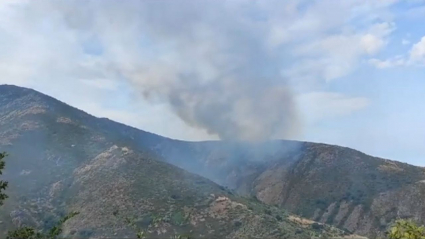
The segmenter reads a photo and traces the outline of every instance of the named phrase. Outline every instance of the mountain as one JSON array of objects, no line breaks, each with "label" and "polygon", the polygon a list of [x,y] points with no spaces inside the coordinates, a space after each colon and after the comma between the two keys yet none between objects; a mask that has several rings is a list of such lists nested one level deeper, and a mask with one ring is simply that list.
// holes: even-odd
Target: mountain
[{"label": "mountain", "polygon": [[[17,226],[28,225],[42,229],[49,228],[68,212],[77,211],[81,213],[65,223],[63,235],[72,238],[134,238],[138,230],[142,231],[145,238],[311,238],[320,236],[324,238],[348,236],[346,232],[327,225],[298,217],[272,205],[267,205],[252,197],[244,197],[237,195],[232,191],[208,179],[185,170],[197,164],[207,167],[205,159],[196,159],[196,152],[192,154],[192,143],[172,140],[126,126],[103,118],[99,119],[36,91],[15,86],[3,85],[0,89],[0,149],[8,152],[10,156],[6,160],[6,170],[2,176],[9,181],[9,187],[6,192],[10,197],[0,209],[0,237],[4,237],[6,231]],[[166,158],[174,149],[188,154],[187,161],[182,160],[177,163],[177,157]],[[217,166],[210,168],[217,171],[223,169]],[[209,143],[205,143],[205,149],[209,148]],[[173,162],[182,167],[173,166]]]},{"label": "mountain", "polygon": [[[174,164],[207,177],[222,185],[226,186],[243,195],[251,195],[268,204],[281,207],[291,212],[313,220],[331,224],[354,233],[372,238],[383,236],[389,224],[398,218],[410,218],[425,224],[425,205],[422,200],[425,196],[425,169],[394,161],[369,156],[352,149],[330,145],[301,142],[276,141],[268,142],[270,149],[265,153],[262,146],[245,143],[224,144],[219,142],[187,143],[183,146],[167,142],[161,146],[163,156]],[[183,154],[185,160],[180,160]]]},{"label": "mountain", "polygon": [[[155,201],[155,197],[176,198],[171,188],[187,188],[187,193],[181,193],[177,198],[193,195],[201,201],[214,201],[209,195],[214,194],[215,200],[221,200],[225,197],[249,207],[246,213],[267,218],[271,209],[275,217],[290,221],[274,223],[292,225],[295,218],[279,214],[281,209],[321,223],[328,223],[349,232],[375,238],[383,235],[389,224],[397,218],[413,218],[421,224],[425,224],[425,206],[422,202],[425,195],[425,168],[370,156],[349,148],[323,144],[280,140],[257,143],[224,141],[190,142],[169,139],[114,122],[104,118],[97,118],[33,90],[12,86],[0,86],[0,149],[10,152],[5,176],[10,182],[9,194],[12,198],[6,202],[7,216],[0,225],[0,232],[6,227],[10,216],[16,224],[25,223],[40,224],[41,217],[48,226],[67,210],[85,209],[79,218],[93,218],[95,224],[102,222],[96,208],[111,210],[118,205],[127,205],[117,199],[108,201],[106,196],[118,190],[129,190],[117,195],[137,195],[141,192],[130,191],[136,188],[146,192],[140,198],[122,199],[130,205],[120,215],[104,221],[100,228],[124,228],[122,215],[132,216],[141,201]],[[69,231],[95,230],[95,226],[88,224],[87,219],[81,221],[76,218],[68,223]],[[198,205],[198,201],[183,200],[187,204],[176,206],[181,209]],[[150,219],[158,210],[164,215],[163,209],[158,207],[151,210]],[[233,218],[222,222],[232,226],[237,220]],[[207,224],[216,231],[222,226]],[[150,189],[148,181],[159,183]],[[179,186],[171,186],[173,181],[183,183]],[[184,230],[176,226],[172,231],[179,232]],[[146,214],[140,214],[134,216],[141,220]],[[225,235],[233,235],[234,226]],[[163,191],[162,196],[148,197]],[[161,207],[174,204],[164,201]],[[101,187],[101,183],[118,185]],[[298,231],[297,225],[293,225],[291,231]],[[270,205],[270,209],[256,200]],[[252,208],[262,208],[253,213]],[[72,224],[83,221],[84,225]],[[205,181],[207,186],[197,181]],[[156,174],[163,169],[163,174]]]}]

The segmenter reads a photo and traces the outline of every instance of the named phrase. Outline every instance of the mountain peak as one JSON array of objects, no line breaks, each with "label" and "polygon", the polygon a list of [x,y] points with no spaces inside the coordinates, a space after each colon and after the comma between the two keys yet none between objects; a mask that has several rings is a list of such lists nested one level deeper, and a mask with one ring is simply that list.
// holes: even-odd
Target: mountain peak
[{"label": "mountain peak", "polygon": [[[289,141],[271,141],[256,145],[245,142],[189,142],[173,140],[149,133],[105,119],[99,119],[48,96],[27,88],[2,84],[0,88],[0,150],[11,153],[4,176],[10,183],[11,195],[22,195],[9,201],[7,215],[15,215],[14,220],[19,222],[36,218],[35,225],[47,219],[39,218],[43,211],[60,206],[53,214],[61,215],[66,210],[82,208],[88,211],[103,209],[98,213],[81,213],[88,218],[94,218],[93,228],[85,228],[83,223],[70,223],[72,230],[88,230],[101,236],[105,227],[112,227],[117,219],[111,219],[109,211],[114,211],[113,207],[126,207],[126,214],[143,208],[145,214],[136,215],[141,220],[152,221],[154,216],[147,205],[156,210],[154,197],[149,198],[149,204],[145,204],[146,194],[161,196],[166,202],[170,197],[175,206],[189,206],[176,198],[190,197],[204,184],[216,189],[226,187],[231,189],[218,196],[229,197],[235,193],[258,200],[270,205],[274,205],[322,224],[331,224],[358,234],[370,236],[383,235],[385,227],[399,216],[425,221],[425,205],[417,205],[417,199],[425,197],[425,169],[403,163],[373,157],[345,147],[323,144]],[[108,198],[112,190],[124,206],[108,201],[109,205],[102,205],[98,198]],[[185,179],[191,181],[180,190],[186,190],[184,197],[175,191]],[[219,197],[215,197],[218,201],[210,206],[236,205],[225,199],[223,203]],[[203,200],[190,202],[203,206],[210,200],[199,196]],[[205,184],[205,179],[195,179],[193,173],[212,180]],[[112,183],[118,186],[106,189],[100,185]],[[20,205],[36,205],[37,211]],[[181,212],[171,212],[171,217],[176,213],[181,220]],[[96,198],[91,198],[91,192],[96,192]],[[0,224],[0,232],[4,229],[5,224]],[[154,183],[162,186],[149,188]],[[234,221],[224,221],[233,225]]]},{"label": "mountain peak", "polygon": [[[301,225],[282,209],[270,206],[253,199],[235,195],[232,191],[209,180],[168,163],[162,152],[166,153],[165,147],[171,149],[178,145],[187,146],[185,142],[171,140],[110,121],[96,118],[47,96],[30,89],[8,85],[0,87],[0,139],[0,150],[9,152],[6,169],[3,175],[10,185],[7,192],[10,197],[0,212],[0,237],[4,237],[2,233],[13,227],[26,225],[44,229],[69,211],[79,211],[80,215],[66,222],[62,232],[66,237],[91,238],[134,237],[136,233],[133,226],[125,223],[130,218],[134,219],[134,225],[138,227],[150,238],[176,238],[185,235],[195,238],[305,238],[313,234],[322,235],[330,237],[344,235],[343,231],[324,224],[315,224]],[[189,156],[186,163],[195,163]]]}]

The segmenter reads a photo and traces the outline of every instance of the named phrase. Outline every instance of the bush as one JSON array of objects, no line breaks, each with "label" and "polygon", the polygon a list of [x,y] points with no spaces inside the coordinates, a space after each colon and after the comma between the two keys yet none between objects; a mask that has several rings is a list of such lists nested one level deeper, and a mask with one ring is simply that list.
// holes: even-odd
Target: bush
[{"label": "bush", "polygon": [[313,223],[311,226],[313,230],[320,230],[324,229],[324,226],[318,223]]},{"label": "bush", "polygon": [[271,215],[272,213],[273,212],[269,209],[265,209],[264,212],[266,214]]},{"label": "bush", "polygon": [[28,227],[23,227],[14,231],[8,232],[6,239],[42,239],[43,237],[43,235],[35,230],[35,229]]},{"label": "bush", "polygon": [[420,228],[417,224],[410,220],[397,220],[390,229],[388,233],[390,239],[425,239],[425,227],[421,226]]}]

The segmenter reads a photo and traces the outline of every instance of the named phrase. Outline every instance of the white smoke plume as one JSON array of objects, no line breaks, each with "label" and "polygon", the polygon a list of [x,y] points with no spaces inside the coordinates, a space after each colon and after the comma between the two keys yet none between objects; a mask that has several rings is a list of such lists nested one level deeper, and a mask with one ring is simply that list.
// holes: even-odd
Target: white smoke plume
[{"label": "white smoke plume", "polygon": [[[4,78],[12,78],[17,82],[31,79],[80,80],[98,82],[104,80],[108,86],[111,80],[128,82],[147,99],[167,103],[177,115],[189,125],[207,130],[212,135],[225,139],[259,140],[291,137],[301,130],[291,85],[315,85],[311,79],[329,81],[347,74],[354,69],[361,56],[375,53],[386,44],[385,39],[393,28],[391,21],[384,10],[390,1],[285,1],[225,0],[221,1],[203,0],[122,0],[41,0],[37,1],[17,0],[0,3],[0,30],[6,38],[1,39],[0,72]],[[350,20],[364,18],[365,26],[352,25],[349,29]],[[376,9],[372,15],[369,9]]]},{"label": "white smoke plume", "polygon": [[284,137],[296,131],[296,111],[287,82],[280,74],[280,69],[276,63],[280,61],[281,55],[274,52],[275,46],[267,38],[269,28],[265,27],[255,14],[248,11],[252,6],[247,6],[247,13],[234,7],[243,8],[245,4],[228,1],[130,1],[92,1],[88,4],[84,1],[79,5],[74,2],[66,4],[62,3],[53,5],[64,18],[64,23],[77,31],[93,34],[101,44],[116,47],[105,49],[111,67],[134,85],[147,97],[167,101],[178,116],[190,125],[205,129],[211,134],[217,135],[223,139],[263,140],[273,137]]}]

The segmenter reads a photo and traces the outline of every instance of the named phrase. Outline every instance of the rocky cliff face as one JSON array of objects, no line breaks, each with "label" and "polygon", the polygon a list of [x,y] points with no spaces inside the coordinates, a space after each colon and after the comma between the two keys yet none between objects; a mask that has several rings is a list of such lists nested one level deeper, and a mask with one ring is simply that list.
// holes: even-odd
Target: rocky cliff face
[{"label": "rocky cliff face", "polygon": [[[0,211],[0,237],[4,237],[6,231],[17,226],[28,225],[42,229],[53,225],[60,218],[70,211],[79,211],[80,214],[66,223],[63,235],[73,238],[117,238],[134,237],[139,229],[146,238],[232,238],[310,238],[318,236],[334,237],[347,234],[333,227],[305,220],[290,214],[277,207],[270,206],[251,198],[240,197],[229,190],[207,179],[189,172],[165,162],[164,156],[176,147],[182,147],[187,154],[191,154],[184,142],[174,141],[113,122],[106,119],[98,119],[49,97],[34,91],[12,86],[0,86],[0,150],[9,152],[10,156],[6,160],[6,169],[3,176],[11,183],[7,193],[10,197]],[[211,157],[212,161],[198,161],[204,165],[215,164],[216,157]],[[222,167],[218,168],[226,174],[226,158],[222,158]],[[243,181],[238,181],[233,185],[242,188]],[[186,161],[185,166],[196,165],[190,161]],[[250,190],[250,185],[246,183],[246,190]],[[239,174],[234,174],[236,180]]]}]

